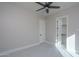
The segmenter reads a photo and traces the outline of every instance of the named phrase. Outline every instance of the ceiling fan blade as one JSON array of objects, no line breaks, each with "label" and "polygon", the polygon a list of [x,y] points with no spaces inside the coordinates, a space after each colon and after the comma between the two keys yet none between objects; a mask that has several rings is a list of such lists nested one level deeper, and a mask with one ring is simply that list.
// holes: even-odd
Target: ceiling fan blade
[{"label": "ceiling fan blade", "polygon": [[34,2],[42,6],[46,6],[45,5],[39,2]]},{"label": "ceiling fan blade", "polygon": [[50,6],[47,8],[56,8],[57,9],[61,7],[59,6]]},{"label": "ceiling fan blade", "polygon": [[43,8],[41,8],[35,11],[39,11],[45,8],[44,6]]},{"label": "ceiling fan blade", "polygon": [[49,3],[45,2],[45,6],[46,5]]},{"label": "ceiling fan blade", "polygon": [[53,2],[48,2],[49,7]]},{"label": "ceiling fan blade", "polygon": [[49,9],[46,9],[46,13],[49,13]]}]

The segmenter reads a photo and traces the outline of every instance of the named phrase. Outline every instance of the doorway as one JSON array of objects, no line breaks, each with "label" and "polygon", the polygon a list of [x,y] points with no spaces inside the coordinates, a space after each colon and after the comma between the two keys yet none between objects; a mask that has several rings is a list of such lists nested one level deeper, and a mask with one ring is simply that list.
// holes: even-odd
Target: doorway
[{"label": "doorway", "polygon": [[45,25],[45,19],[40,19],[39,22],[39,34],[40,42],[44,42],[46,37],[46,33],[45,35],[46,31],[45,28],[46,30]]},{"label": "doorway", "polygon": [[64,48],[67,48],[67,17],[63,16],[65,17],[58,17],[56,21],[56,43]]}]

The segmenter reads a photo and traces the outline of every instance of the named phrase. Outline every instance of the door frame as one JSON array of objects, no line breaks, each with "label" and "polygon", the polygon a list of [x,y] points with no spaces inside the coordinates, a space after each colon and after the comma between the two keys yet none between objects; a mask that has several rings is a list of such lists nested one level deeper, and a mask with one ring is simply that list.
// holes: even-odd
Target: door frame
[{"label": "door frame", "polygon": [[[68,37],[68,21],[69,21],[69,19],[67,15],[64,15],[64,16],[58,16],[58,17],[56,17],[56,27],[57,27],[57,21],[59,18],[63,18],[66,17],[66,20],[67,20],[67,37]],[[56,38],[57,38],[57,29],[56,29]],[[66,41],[66,43],[68,42]],[[58,43],[55,43],[58,44]],[[68,45],[66,44],[66,45]],[[67,40],[67,39],[66,39]],[[67,47],[67,46],[66,47]]]},{"label": "door frame", "polygon": [[46,38],[46,26],[45,19],[39,19],[39,38],[40,42],[44,42]]}]

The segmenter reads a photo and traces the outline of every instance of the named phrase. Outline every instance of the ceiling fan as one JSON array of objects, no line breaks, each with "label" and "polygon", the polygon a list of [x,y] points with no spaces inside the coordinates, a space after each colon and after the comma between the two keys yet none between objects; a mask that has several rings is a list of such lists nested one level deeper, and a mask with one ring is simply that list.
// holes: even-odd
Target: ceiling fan
[{"label": "ceiling fan", "polygon": [[42,6],[43,6],[43,7],[35,11],[39,11],[45,9],[46,9],[46,13],[49,13],[49,9],[51,8],[58,9],[61,7],[59,6],[52,6],[50,5],[54,2],[45,2],[45,4],[44,4],[40,2],[34,2],[36,3]]}]

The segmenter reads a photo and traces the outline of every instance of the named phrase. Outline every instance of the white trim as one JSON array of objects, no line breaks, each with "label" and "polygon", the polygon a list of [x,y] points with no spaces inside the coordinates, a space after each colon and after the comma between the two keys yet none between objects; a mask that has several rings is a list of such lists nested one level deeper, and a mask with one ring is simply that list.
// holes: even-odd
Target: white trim
[{"label": "white trim", "polygon": [[45,39],[45,43],[49,44],[53,46],[55,46],[55,44],[46,40]]},{"label": "white trim", "polygon": [[[69,16],[67,15],[58,16],[58,17],[56,17],[56,26],[57,26],[57,21],[59,18],[63,18],[66,17],[66,20],[67,20],[67,37],[68,37],[68,25],[70,24],[68,22],[69,22]],[[56,35],[57,35],[57,32],[56,32]],[[57,31],[57,28],[56,31]],[[56,36],[57,37],[57,36]]]},{"label": "white trim", "polygon": [[[71,55],[63,48],[58,45],[56,45],[56,47],[59,51],[64,57],[71,57]],[[57,26],[57,22],[58,18],[62,18],[66,17],[67,23],[67,38],[68,36],[68,20],[69,20],[67,15],[63,16],[62,14],[62,16],[58,16],[56,19],[56,24]],[[57,31],[56,34],[57,36]],[[57,30],[57,29],[56,28],[56,30]]]},{"label": "white trim", "polygon": [[52,44],[46,40],[45,39],[45,43],[50,44]]},{"label": "white trim", "polygon": [[24,49],[25,49],[38,45],[42,43],[43,42],[40,42],[36,43],[29,45],[17,48],[7,51],[5,51],[1,53],[0,52],[0,56],[7,55],[14,52]]},{"label": "white trim", "polygon": [[44,42],[48,44],[52,45],[54,44],[46,40]]},{"label": "white trim", "polygon": [[46,24],[45,23],[45,19],[39,19],[39,37],[40,41],[43,41],[44,42],[46,38],[46,32],[45,28]]}]

